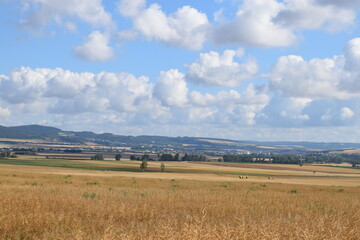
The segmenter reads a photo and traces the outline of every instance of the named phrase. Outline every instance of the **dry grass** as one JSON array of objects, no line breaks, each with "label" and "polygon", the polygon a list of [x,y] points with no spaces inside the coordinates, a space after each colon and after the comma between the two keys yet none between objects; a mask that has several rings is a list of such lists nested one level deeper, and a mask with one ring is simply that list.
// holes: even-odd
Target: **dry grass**
[{"label": "dry grass", "polygon": [[[22,165],[0,164],[0,169],[6,169],[26,173],[35,173],[84,175],[98,177],[129,177],[155,179],[175,179],[213,181],[244,182],[271,183],[319,185],[324,186],[360,186],[360,171],[357,169],[311,165],[301,166],[296,165],[264,164],[230,163],[190,162],[165,162],[166,168],[164,173],[160,173],[160,162],[149,162],[148,172],[139,172],[140,161],[100,161],[60,159],[48,159],[30,156],[22,156],[18,159],[4,160],[3,163],[10,162],[21,164],[29,163],[31,166]],[[100,171],[106,169],[111,171]],[[243,175],[243,179],[238,178]],[[97,170],[89,170],[97,168]]]},{"label": "dry grass", "polygon": [[162,179],[141,179],[118,177],[105,177],[23,173],[4,168],[0,173],[0,239],[7,239],[359,239],[360,233],[360,187],[334,187],[295,185],[268,183],[199,181]]}]

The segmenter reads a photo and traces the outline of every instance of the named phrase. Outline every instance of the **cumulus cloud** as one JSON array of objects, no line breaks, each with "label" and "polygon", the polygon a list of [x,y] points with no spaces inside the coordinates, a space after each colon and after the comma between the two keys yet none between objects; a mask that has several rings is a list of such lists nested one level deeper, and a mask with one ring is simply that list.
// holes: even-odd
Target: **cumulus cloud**
[{"label": "cumulus cloud", "polygon": [[354,112],[349,108],[347,107],[343,107],[341,110],[340,115],[341,119],[346,120],[346,119],[350,119],[354,116]]},{"label": "cumulus cloud", "polygon": [[114,57],[114,53],[112,48],[108,45],[109,41],[108,36],[98,31],[93,31],[95,32],[90,33],[85,42],[81,45],[74,48],[75,55],[82,59],[89,61],[97,62],[101,62],[106,61]]},{"label": "cumulus cloud", "polygon": [[324,99],[313,101],[309,104],[302,110],[303,114],[309,115],[309,121],[304,122],[304,126],[311,126],[309,127],[318,126],[345,126],[354,125],[358,119],[356,116],[354,109],[358,109],[356,102],[360,99],[358,97],[350,100],[344,100]]},{"label": "cumulus cloud", "polygon": [[292,55],[280,57],[271,69],[270,75],[270,85],[273,90],[279,91],[286,96],[291,97],[304,97],[314,99],[330,98],[339,99],[347,99],[360,95],[360,84],[358,80],[360,76],[360,68],[358,67],[360,63],[360,39],[356,38],[349,41],[344,48],[344,54],[339,56],[335,56],[331,58],[319,59],[317,58],[306,61],[300,56],[296,56]]},{"label": "cumulus cloud", "polygon": [[318,4],[323,5],[330,5],[338,7],[347,8],[355,8],[360,7],[360,0],[340,0],[342,1],[334,0],[315,0]]},{"label": "cumulus cloud", "polygon": [[[311,97],[288,96],[266,85],[260,86],[248,85],[243,91],[229,90],[212,93],[192,91],[187,86],[184,74],[174,69],[165,72],[161,72],[156,84],[152,84],[147,77],[142,76],[138,77],[128,73],[101,72],[96,74],[87,72],[79,73],[64,70],[60,68],[54,69],[41,68],[35,69],[22,67],[14,70],[8,75],[0,75],[0,116],[5,123],[10,119],[16,119],[18,124],[27,123],[29,116],[38,123],[43,122],[79,130],[96,130],[95,125],[104,126],[100,131],[107,129],[112,132],[121,126],[121,133],[134,134],[156,134],[197,135],[202,136],[206,135],[206,129],[222,129],[232,136],[231,131],[245,127],[257,128],[265,127],[270,128],[274,127],[283,128],[326,126],[348,126],[356,124],[359,118],[357,113],[360,109],[358,105],[359,97],[342,100],[335,97]],[[150,133],[143,126],[152,125]],[[292,68],[288,70],[294,71],[299,68]],[[188,132],[185,128],[193,130]],[[302,87],[298,82],[297,86]]]},{"label": "cumulus cloud", "polygon": [[188,102],[187,96],[188,90],[187,85],[184,78],[186,76],[175,69],[173,69],[166,72],[161,72],[154,90],[154,96],[158,99],[166,106],[183,106]]},{"label": "cumulus cloud", "polygon": [[10,109],[6,108],[4,108],[0,107],[0,118],[9,118],[11,116],[11,112]]},{"label": "cumulus cloud", "polygon": [[240,93],[235,90],[224,91],[220,91],[215,95],[207,93],[201,93],[196,91],[192,91],[189,95],[190,100],[194,105],[203,106],[213,106],[213,105],[222,107],[232,105],[246,105],[248,104],[265,105],[269,102],[269,97],[267,89],[261,88],[256,88],[254,85],[250,84],[244,92]]},{"label": "cumulus cloud", "polygon": [[345,70],[353,72],[359,71],[360,61],[360,38],[356,38],[349,41],[344,48],[345,61]]},{"label": "cumulus cloud", "polygon": [[[350,3],[343,3],[343,1],[321,0],[290,0],[286,1],[272,0],[244,0],[240,6],[234,19],[215,28],[214,35],[215,42],[220,44],[229,43],[236,43],[245,45],[265,47],[279,47],[292,45],[298,41],[298,34],[299,30],[308,30],[323,29],[329,31],[338,31],[343,30],[354,24],[356,17],[356,12],[350,7],[357,5],[348,1],[344,1]],[[343,6],[349,6],[346,8],[339,8],[338,5]]]},{"label": "cumulus cloud", "polygon": [[138,15],[146,6],[146,0],[123,0],[119,1],[117,6],[118,8],[119,13],[127,17],[134,17]]},{"label": "cumulus cloud", "polygon": [[117,33],[116,38],[121,41],[123,40],[127,41],[131,41],[136,39],[138,35],[137,32],[130,30],[122,30]]},{"label": "cumulus cloud", "polygon": [[215,125],[220,123],[241,125],[242,124],[254,124],[256,118],[269,100],[267,89],[250,85],[247,89],[240,93],[234,90],[222,91],[214,94],[195,92],[190,92],[185,79],[185,75],[175,69],[160,73],[156,85],[151,84],[148,78],[143,76],[137,77],[127,73],[119,73],[103,72],[96,74],[87,72],[79,73],[73,72],[59,68],[55,69],[42,68],[34,69],[22,67],[14,70],[7,76],[0,75],[0,101],[4,101],[2,115],[5,115],[7,109],[11,108],[14,113],[19,115],[36,114],[44,114],[84,116],[90,114],[98,114],[103,117],[98,121],[104,121],[122,124],[149,124],[149,122],[163,123],[165,124],[170,122],[183,124],[204,122]]},{"label": "cumulus cloud", "polygon": [[234,61],[234,56],[242,56],[243,52],[241,51],[225,50],[222,55],[217,52],[212,51],[208,53],[204,53],[200,54],[200,58],[194,63],[187,66],[188,72],[186,78],[191,81],[207,85],[229,86],[231,87],[240,85],[243,80],[253,78],[258,71],[258,67],[257,63],[255,59],[249,59],[246,63],[242,64]]},{"label": "cumulus cloud", "polygon": [[153,4],[144,9],[145,1],[133,1],[123,0],[119,2],[119,11],[124,16],[132,18],[135,29],[148,39],[151,40],[164,42],[166,44],[172,46],[183,47],[192,50],[197,50],[201,49],[206,39],[208,33],[209,23],[206,14],[202,13],[195,9],[188,6],[181,7],[175,12],[167,16],[159,4]]},{"label": "cumulus cloud", "polygon": [[[63,19],[75,17],[96,27],[100,26],[101,27],[109,28],[114,25],[111,14],[108,13],[104,8],[101,0],[79,0],[75,1],[69,0],[21,0],[25,7],[23,9],[30,12],[26,19],[21,20],[20,25],[25,28],[33,30],[37,30],[48,25],[53,21],[68,28],[69,26]],[[74,29],[74,26],[70,26],[71,29]]]},{"label": "cumulus cloud", "polygon": [[270,99],[269,93],[266,88],[257,88],[250,84],[245,91],[241,93],[237,91],[233,90],[227,91],[220,91],[215,95],[207,93],[204,94],[196,91],[191,92],[189,95],[189,100],[193,105],[205,108],[213,107],[217,107],[216,116],[212,111],[211,117],[219,123],[226,124],[234,124],[239,125],[243,124],[248,125],[252,125],[256,123],[256,118],[260,116],[261,112],[268,103]]},{"label": "cumulus cloud", "polygon": [[311,59],[310,61],[306,61],[300,56],[289,55],[287,56],[280,57],[271,70],[271,85],[273,89],[281,92],[286,96],[294,97],[321,98],[345,98],[349,97],[348,92],[338,89],[338,85],[341,79],[341,71],[343,63],[343,57],[336,57],[329,59]]},{"label": "cumulus cloud", "polygon": [[75,113],[105,111],[132,112],[141,109],[151,109],[155,103],[152,97],[153,84],[148,83],[148,78],[144,77],[136,77],[127,73],[114,73],[102,72],[98,74],[90,73],[86,72],[82,73],[76,73],[61,69],[50,69],[44,68],[34,69],[22,67],[18,69],[14,69],[9,76],[0,78],[0,88],[1,98],[9,103],[14,105],[38,103],[42,102],[47,103],[40,108],[56,113]]},{"label": "cumulus cloud", "polygon": [[291,29],[325,29],[331,31],[336,31],[341,30],[349,26],[354,23],[356,15],[352,9],[340,9],[336,6],[332,5],[319,5],[313,0],[293,0],[288,2],[286,8],[280,11],[274,19],[274,22],[280,25],[288,27]]},{"label": "cumulus cloud", "polygon": [[213,122],[215,115],[218,111],[210,107],[201,108],[197,107],[195,107],[189,109],[187,118],[189,122],[196,123]]},{"label": "cumulus cloud", "polygon": [[23,67],[12,71],[8,76],[0,75],[0,116],[26,120],[26,116],[33,115],[33,119],[63,126],[72,126],[76,128],[81,128],[77,121],[82,121],[83,127],[96,123],[109,125],[114,127],[118,125],[126,126],[154,124],[175,125],[184,125],[211,124],[215,126],[219,124],[252,125],[256,123],[256,118],[260,115],[262,110],[269,100],[269,96],[266,89],[261,88],[251,85],[241,93],[234,90],[218,92],[214,94],[195,92],[190,92],[185,80],[185,75],[175,69],[160,73],[156,85],[151,84],[148,78],[143,76],[137,77],[128,73],[119,73],[103,72],[96,74],[88,72],[78,73],[59,68],[55,69],[42,68],[34,69]]},{"label": "cumulus cloud", "polygon": [[222,8],[218,10],[213,14],[214,21],[220,23],[224,23],[225,21],[224,13],[224,9]]},{"label": "cumulus cloud", "polygon": [[245,0],[238,10],[235,19],[218,27],[215,31],[214,37],[216,43],[238,43],[247,45],[267,47],[280,46],[287,46],[293,44],[296,40],[296,36],[287,28],[273,22],[273,20],[285,5],[275,0]]},{"label": "cumulus cloud", "polygon": [[273,126],[278,127],[294,127],[304,125],[310,118],[309,114],[304,113],[305,108],[312,103],[312,100],[308,98],[290,97],[285,97],[278,94],[274,94],[274,95],[264,109],[260,118],[259,121],[261,124]]},{"label": "cumulus cloud", "polygon": [[33,71],[28,68],[19,68],[21,69],[16,69],[11,72],[10,76],[3,76],[0,78],[1,82],[0,83],[0,87],[1,97],[11,103],[15,103],[30,102],[40,98],[46,89],[46,78],[40,69],[40,71]]}]

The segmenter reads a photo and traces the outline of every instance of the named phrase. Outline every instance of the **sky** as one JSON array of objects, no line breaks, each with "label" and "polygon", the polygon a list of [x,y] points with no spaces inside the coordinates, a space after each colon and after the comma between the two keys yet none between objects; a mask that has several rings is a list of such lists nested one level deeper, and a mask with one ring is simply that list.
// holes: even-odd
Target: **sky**
[{"label": "sky", "polygon": [[198,1],[176,0],[0,0],[0,125],[7,126],[38,124],[57,127],[63,130],[105,132],[124,135],[152,135],[209,137],[241,140],[288,141],[360,142],[360,33],[359,18],[360,0],[204,0]]}]

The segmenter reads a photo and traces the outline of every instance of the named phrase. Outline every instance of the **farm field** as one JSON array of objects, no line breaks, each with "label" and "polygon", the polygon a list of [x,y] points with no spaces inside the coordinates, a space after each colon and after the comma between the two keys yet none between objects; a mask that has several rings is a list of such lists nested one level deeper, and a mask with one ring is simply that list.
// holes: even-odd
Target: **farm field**
[{"label": "farm field", "polygon": [[74,175],[82,174],[86,174],[98,176],[117,176],[141,178],[187,179],[192,180],[222,181],[239,182],[263,182],[301,184],[335,186],[360,186],[360,169],[344,167],[313,165],[304,165],[304,166],[284,164],[261,164],[239,163],[197,162],[165,162],[165,173],[160,172],[160,162],[148,162],[148,166],[145,172],[140,171],[140,161],[130,161],[128,160],[114,161],[109,158],[105,161],[100,161],[88,160],[89,156],[74,155],[69,154],[68,156],[64,155],[48,158],[44,156],[23,156],[13,159],[0,159],[0,168],[11,168],[11,166],[18,171],[41,173],[65,174],[72,171]]},{"label": "farm field", "polygon": [[150,162],[147,171],[141,172],[139,168],[140,162],[123,160],[119,162],[61,159],[47,159],[42,157],[22,156],[17,159],[1,159],[0,164],[0,239],[7,239],[359,239],[360,209],[360,170],[340,167],[251,164],[165,162],[165,172],[160,172],[159,162]]}]

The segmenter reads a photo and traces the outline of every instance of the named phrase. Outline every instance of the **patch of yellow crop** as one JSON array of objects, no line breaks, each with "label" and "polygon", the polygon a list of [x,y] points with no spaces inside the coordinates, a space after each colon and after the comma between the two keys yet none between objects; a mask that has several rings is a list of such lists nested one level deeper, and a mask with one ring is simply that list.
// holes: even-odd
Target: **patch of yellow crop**
[{"label": "patch of yellow crop", "polygon": [[[103,172],[43,167],[0,165],[0,214],[1,218],[0,239],[156,239],[278,239],[357,239],[360,234],[359,226],[360,222],[360,187],[346,187],[347,182],[341,181],[342,187],[311,186],[307,185],[277,184],[284,179],[291,183],[296,179],[276,178],[264,183],[263,178],[239,179],[234,175],[225,176],[206,174],[141,173],[131,173]],[[326,181],[326,179],[306,179],[302,182]],[[181,178],[199,178],[195,181]]]}]

